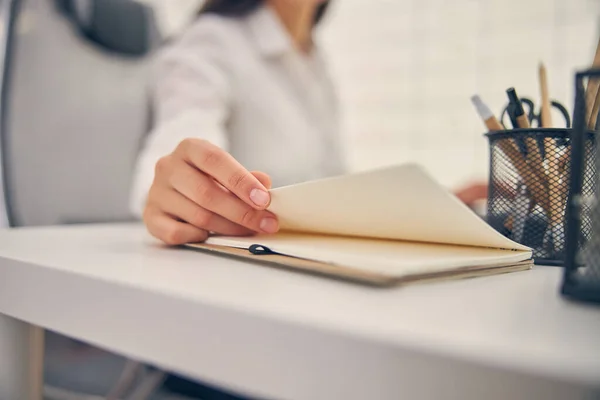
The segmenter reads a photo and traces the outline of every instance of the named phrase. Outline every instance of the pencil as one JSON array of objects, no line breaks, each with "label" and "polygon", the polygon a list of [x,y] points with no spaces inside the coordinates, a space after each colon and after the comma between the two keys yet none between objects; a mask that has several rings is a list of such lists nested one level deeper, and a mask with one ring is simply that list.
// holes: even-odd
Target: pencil
[{"label": "pencil", "polygon": [[[546,179],[546,175],[543,166],[543,162],[539,148],[535,139],[531,137],[526,137],[525,141],[527,149],[527,159],[531,165],[532,169],[539,180],[544,186],[547,184]],[[529,120],[525,114],[522,104],[514,88],[508,88],[507,93],[510,104],[513,108],[517,122],[520,128],[530,128]]]},{"label": "pencil", "polygon": [[596,130],[597,118],[600,111],[600,88],[599,88],[596,95],[595,99],[594,104],[591,110],[591,113],[588,124],[588,128],[592,130]]},{"label": "pencil", "polygon": [[[591,129],[595,129],[595,122],[596,118],[594,116],[593,110],[595,106],[595,101],[598,96],[598,92],[600,85],[600,80],[596,78],[590,78],[587,85],[586,92],[586,122],[587,122],[586,126]],[[595,56],[592,63],[592,68],[600,68],[600,38],[597,45]],[[591,120],[594,119],[594,123],[592,126]],[[597,111],[595,115],[597,118]]]},{"label": "pencil", "polygon": [[570,166],[569,164],[571,159],[570,156],[570,148],[565,150],[563,154],[559,157],[558,162],[558,169],[561,185],[561,209],[565,210],[567,198],[567,194],[569,189],[569,180]]},{"label": "pencil", "polygon": [[541,95],[542,104],[541,109],[541,123],[542,127],[553,127],[552,119],[551,110],[551,105],[548,86],[548,81],[546,68],[544,64],[540,62],[539,69],[539,75]]},{"label": "pencil", "polygon": [[504,130],[504,128],[489,108],[478,95],[474,95],[470,98],[472,102],[475,107],[478,114],[480,116],[489,132],[494,132]]},{"label": "pencil", "polygon": [[[560,232],[559,228],[562,224],[564,211],[563,199],[564,195],[564,189],[561,185],[561,177],[559,171],[559,163],[558,150],[554,138],[546,137],[544,139],[545,154],[547,162],[550,215],[551,228],[554,236],[555,243],[560,242]],[[547,71],[543,63],[539,64],[539,74],[541,97],[542,101],[541,122],[542,127],[547,128],[552,127],[551,106],[548,85]]]},{"label": "pencil", "polygon": [[[548,211],[547,200],[545,196],[545,189],[539,180],[538,180],[516,145],[512,139],[498,140],[498,146],[507,157],[527,186],[530,190],[533,198],[536,203],[541,205],[547,213]],[[503,127],[491,111],[478,95],[474,95],[471,99],[480,117],[490,132],[494,132],[504,130]]]}]

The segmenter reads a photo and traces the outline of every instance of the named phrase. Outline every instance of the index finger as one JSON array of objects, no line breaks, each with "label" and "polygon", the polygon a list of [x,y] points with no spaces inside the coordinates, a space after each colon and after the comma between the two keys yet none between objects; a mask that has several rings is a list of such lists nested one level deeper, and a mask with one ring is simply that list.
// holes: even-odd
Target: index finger
[{"label": "index finger", "polygon": [[180,147],[182,155],[185,161],[214,179],[246,203],[256,209],[266,209],[270,203],[270,195],[262,183],[227,152],[207,141],[199,139],[188,139],[183,141]]}]

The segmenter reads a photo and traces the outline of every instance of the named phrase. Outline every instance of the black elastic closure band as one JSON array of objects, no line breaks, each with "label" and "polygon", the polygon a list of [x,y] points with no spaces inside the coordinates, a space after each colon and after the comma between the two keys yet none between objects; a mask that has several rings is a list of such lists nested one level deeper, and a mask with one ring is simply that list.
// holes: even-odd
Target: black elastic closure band
[{"label": "black elastic closure band", "polygon": [[250,252],[255,255],[262,255],[275,254],[275,252],[274,252],[268,248],[262,245],[255,244],[250,246],[249,249]]}]

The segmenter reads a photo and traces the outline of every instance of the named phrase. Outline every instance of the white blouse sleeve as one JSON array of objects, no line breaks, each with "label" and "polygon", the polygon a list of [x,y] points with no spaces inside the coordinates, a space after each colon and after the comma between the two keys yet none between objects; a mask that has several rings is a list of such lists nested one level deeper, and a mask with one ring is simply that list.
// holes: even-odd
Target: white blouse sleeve
[{"label": "white blouse sleeve", "polygon": [[134,171],[130,201],[131,212],[138,217],[142,216],[147,194],[154,178],[154,168],[157,161],[174,150],[183,139],[195,137],[205,139],[224,149],[228,148],[227,138],[224,128],[227,116],[230,97],[230,84],[223,61],[223,45],[218,38],[218,21],[205,20],[196,24],[175,43],[170,45],[158,56],[153,89],[154,125],[141,150]]}]

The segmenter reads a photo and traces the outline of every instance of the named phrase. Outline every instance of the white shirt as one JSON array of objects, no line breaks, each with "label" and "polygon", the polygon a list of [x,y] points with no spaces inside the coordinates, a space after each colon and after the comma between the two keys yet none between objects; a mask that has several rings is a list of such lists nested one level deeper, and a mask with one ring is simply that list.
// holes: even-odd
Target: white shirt
[{"label": "white shirt", "polygon": [[179,33],[196,17],[198,10],[202,7],[204,0],[138,0],[143,3],[152,8],[153,14],[157,21],[158,28],[162,37],[171,37]]},{"label": "white shirt", "polygon": [[139,216],[143,210],[146,195],[153,180],[154,166],[158,159],[174,150],[181,140],[192,137],[204,138],[228,151],[249,170],[263,171],[271,176],[274,187],[340,174],[346,171],[338,122],[337,99],[322,58],[317,47],[308,55],[296,51],[289,36],[276,15],[267,5],[247,16],[242,18],[223,17],[211,14],[202,15],[183,35],[159,54],[154,89],[155,127],[150,134],[140,155],[135,172],[131,200],[131,209]]}]

